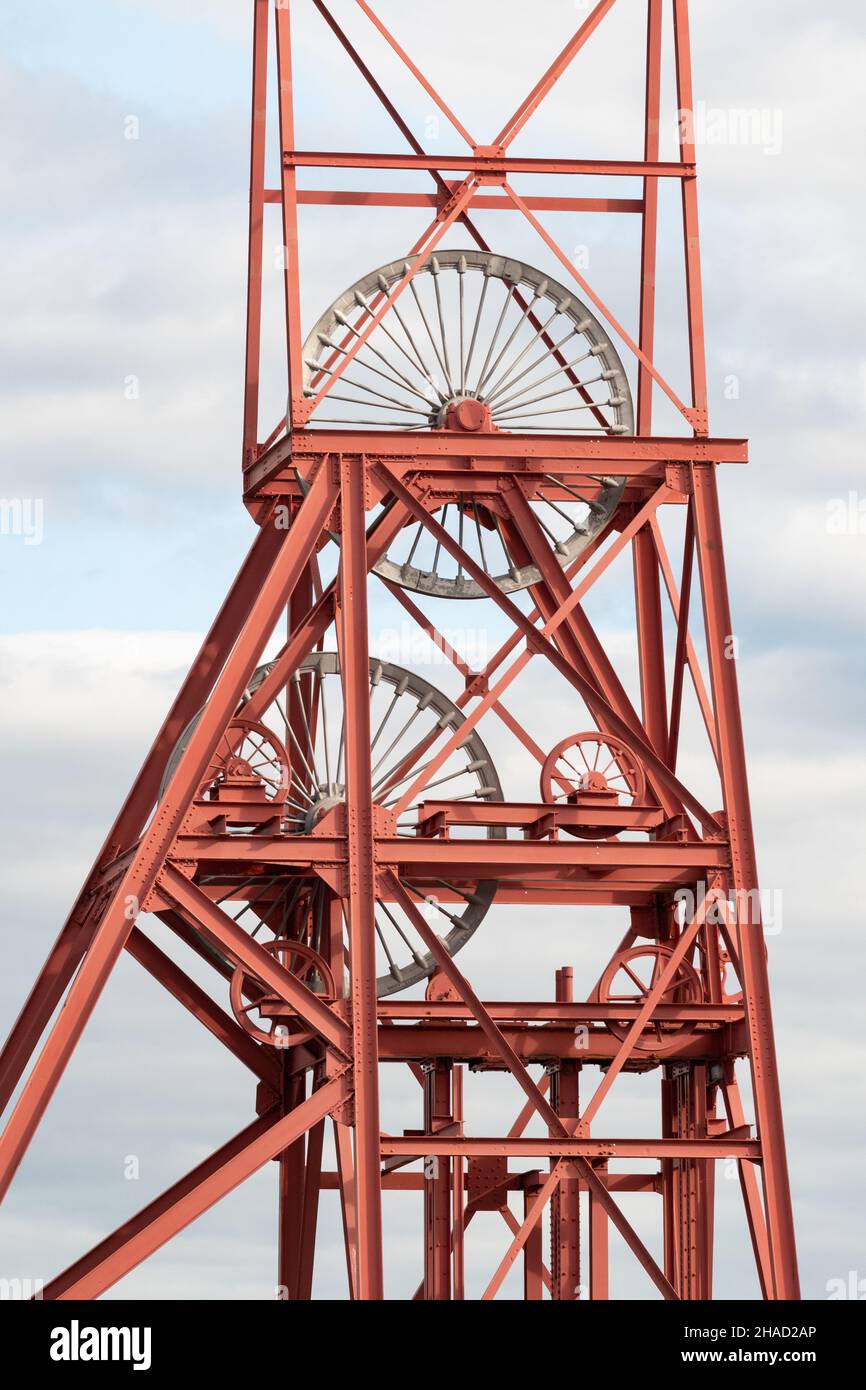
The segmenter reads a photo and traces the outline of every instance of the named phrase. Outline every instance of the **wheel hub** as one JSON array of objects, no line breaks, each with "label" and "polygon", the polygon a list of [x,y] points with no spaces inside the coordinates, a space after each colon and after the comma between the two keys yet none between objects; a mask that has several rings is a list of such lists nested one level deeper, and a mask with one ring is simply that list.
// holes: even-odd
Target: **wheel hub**
[{"label": "wheel hub", "polygon": [[437,415],[436,427],[471,433],[491,430],[495,428],[490,407],[483,401],[471,395],[460,395],[450,399],[441,406]]}]

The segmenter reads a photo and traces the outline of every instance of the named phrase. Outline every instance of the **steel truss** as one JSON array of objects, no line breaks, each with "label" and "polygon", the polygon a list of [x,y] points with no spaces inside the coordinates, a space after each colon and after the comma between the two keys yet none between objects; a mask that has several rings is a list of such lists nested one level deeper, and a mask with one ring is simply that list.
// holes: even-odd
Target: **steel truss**
[{"label": "steel truss", "polygon": [[[676,162],[659,160],[663,0],[647,0],[644,157],[629,162],[515,157],[510,146],[615,4],[602,0],[489,144],[476,142],[365,0],[356,2],[468,145],[460,157],[428,154],[327,5],[311,1],[408,144],[407,154],[310,152],[295,147],[290,4],[274,6],[282,184],[264,186],[270,2],[254,0],[254,59],[243,493],[260,532],[207,636],[1,1054],[0,1097],[6,1107],[36,1054],[0,1140],[0,1195],[5,1194],[115,964],[124,949],[253,1074],[258,1118],[52,1282],[46,1298],[95,1298],[268,1161],[279,1162],[278,1283],[290,1299],[311,1298],[320,1192],[340,1192],[350,1297],[383,1298],[382,1191],[423,1194],[418,1299],[462,1299],[472,1218],[492,1210],[505,1222],[503,1254],[482,1295],[493,1299],[519,1259],[525,1299],[609,1298],[608,1233],[612,1224],[664,1299],[711,1298],[715,1161],[736,1162],[762,1296],[798,1298],[796,1256],[741,726],[716,481],[718,466],[746,462],[746,443],[708,435],[694,148],[684,123]],[[425,429],[324,427],[316,414],[453,226],[488,253],[474,213],[508,209],[532,227],[569,284],[636,365],[635,434],[502,431],[485,422]],[[423,898],[460,906],[491,881],[499,904],[628,907],[631,925],[610,959],[636,982],[626,999],[602,979],[581,998],[568,966],[558,971],[553,1000],[484,1001],[428,919]],[[547,663],[590,714],[596,733],[641,775],[626,804],[585,778],[567,790],[532,803],[482,795],[450,800],[425,790],[471,732],[496,717],[530,759],[548,767],[548,757],[503,703],[510,684],[531,663]],[[417,208],[429,219],[395,279],[359,311],[325,369],[306,370],[300,317],[299,210],[307,205]],[[439,747],[431,734],[377,787],[367,610],[370,585],[381,582],[460,673],[464,687]],[[422,597],[372,572],[408,525],[421,528],[510,624],[511,634],[482,670],[473,670],[425,614]],[[642,226],[639,329],[631,337],[540,220],[550,209],[639,216]],[[653,358],[659,180],[681,186],[691,396],[682,401]],[[282,207],[289,415],[263,440],[258,426],[265,204]],[[625,551],[632,552],[641,706],[633,706],[583,605]],[[325,713],[322,685],[292,680],[332,632],[344,712],[335,796],[314,808],[303,743]],[[614,523],[564,566],[533,505],[542,490],[561,502],[602,475],[624,480]],[[527,612],[444,522],[443,507],[470,508],[493,518],[509,557],[534,566]],[[384,903],[424,949],[426,997],[396,997],[377,988],[377,912]],[[599,1138],[599,1112],[620,1075],[638,1071],[659,1078],[661,1125],[654,1136]],[[522,1093],[522,1110],[499,1135],[477,1135],[464,1093],[464,1068],[509,1072]],[[677,755],[686,682],[693,687],[724,809],[709,811],[680,778]],[[428,172],[431,192],[314,190],[297,186],[305,168]],[[639,198],[520,196],[514,177],[548,173],[642,180]],[[386,1063],[410,1068],[419,1083],[419,1113],[401,1135],[381,1132],[378,1081]],[[155,914],[184,946],[208,961],[231,1013],[147,937],[138,915]],[[258,766],[286,766],[278,797],[240,749],[282,695],[285,748],[262,752]],[[678,108],[692,109],[687,0],[671,0]],[[644,1192],[659,1202],[660,1261],[638,1237],[618,1198]],[[681,574],[667,555],[658,516],[670,506],[686,517]],[[266,938],[245,929],[223,904],[253,884]],[[652,433],[653,391],[665,393],[689,430],[666,438]],[[734,1064],[748,1057],[756,1125],[747,1123]],[[294,791],[311,826],[291,834],[281,808]],[[265,647],[288,610],[288,633],[277,656],[257,675]],[[318,554],[339,546],[336,578],[322,582]],[[708,682],[689,627],[702,616]],[[683,919],[673,909],[676,891],[691,888],[695,906]],[[677,633],[672,660],[662,637],[666,601]],[[335,1168],[323,1167],[325,1129],[332,1131]],[[421,798],[410,835],[399,820]],[[639,959],[653,961],[650,978],[637,978]],[[268,1027],[248,1026],[257,1008]],[[550,1221],[548,1258],[541,1214]]]}]

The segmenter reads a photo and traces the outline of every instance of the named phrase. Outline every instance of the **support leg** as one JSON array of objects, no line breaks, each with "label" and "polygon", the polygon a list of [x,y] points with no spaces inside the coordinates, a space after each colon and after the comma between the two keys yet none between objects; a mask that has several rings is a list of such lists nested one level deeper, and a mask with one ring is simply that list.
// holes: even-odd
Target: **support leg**
[{"label": "support leg", "polygon": [[341,662],[346,720],[346,804],[348,851],[348,912],[355,1089],[355,1172],[358,1236],[358,1297],[364,1301],[383,1298],[380,1131],[379,1113],[375,936],[375,882],[372,791],[370,762],[369,665],[366,550],[363,473],[350,458],[341,460],[342,547],[340,585]]},{"label": "support leg", "polygon": [[[589,1193],[589,1228],[590,1290],[590,1300],[609,1300],[609,1226],[607,1214],[593,1192]],[[597,1168],[600,1178],[606,1178],[606,1164]]]},{"label": "support leg", "polygon": [[750,1057],[758,1132],[762,1147],[762,1169],[776,1298],[799,1299],[799,1281],[777,1062],[774,1043],[766,949],[762,928],[759,892],[734,654],[735,650],[724,564],[724,552],[715,473],[711,465],[696,465],[693,471],[694,509],[707,646],[715,709],[724,804],[731,847],[733,885],[737,901],[741,975],[750,1041]]},{"label": "support leg", "polygon": [[[440,1156],[425,1163],[424,1209],[425,1245],[424,1300],[449,1302],[451,1295],[451,1164],[448,1158]],[[436,1061],[424,1070],[424,1131],[432,1135],[453,1124],[450,1064]]]}]

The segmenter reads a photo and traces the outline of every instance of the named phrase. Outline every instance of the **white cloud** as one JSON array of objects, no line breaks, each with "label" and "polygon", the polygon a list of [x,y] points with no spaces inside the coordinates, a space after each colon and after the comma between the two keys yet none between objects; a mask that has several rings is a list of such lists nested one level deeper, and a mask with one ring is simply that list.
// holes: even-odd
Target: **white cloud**
[{"label": "white cloud", "polygon": [[[862,147],[859,8],[850,3],[816,20],[810,3],[692,7],[697,89],[708,105],[781,111],[783,144],[775,157],[756,146],[701,146],[702,222],[714,429],[753,437],[753,464],[722,479],[759,852],[766,883],[784,892],[784,931],[769,944],[806,1289],[820,1298],[828,1278],[857,1262],[858,1175],[850,1106],[863,1067],[858,965],[863,935],[858,832],[863,780],[861,691],[863,536],[827,530],[827,499],[862,491],[863,356],[862,187],[852,173]],[[232,80],[216,90],[205,67],[190,66],[190,114],[154,82],[152,100],[136,100],[143,138],[125,142],[122,119],[159,53],[131,55],[103,79],[99,56],[6,63],[0,186],[12,194],[0,241],[4,496],[40,483],[50,522],[72,551],[86,515],[88,546],[121,555],[148,519],[145,546],[109,571],[119,607],[135,605],[141,569],[165,570],[175,555],[168,528],[180,487],[199,497],[186,528],[208,545],[207,508],[238,490],[246,215],[248,7],[195,0],[180,18],[169,0],[123,1],[119,25],[145,18],[181,49],[200,31],[221,50]],[[1,1032],[13,1016],[197,646],[193,631],[53,630],[27,615],[38,600],[39,559],[3,548],[0,560],[16,581],[20,634],[0,640],[0,693],[6,717],[4,835],[8,858]],[[4,1266],[52,1273],[251,1116],[248,1079],[127,961],[97,1013],[10,1200]],[[501,4],[492,30],[480,6],[455,7],[436,21],[393,0],[378,8],[480,139],[511,111],[581,17],[565,4],[545,23],[526,23],[524,6]],[[117,1296],[268,1296],[275,1193],[267,1171],[119,1287]],[[519,141],[524,152],[638,153],[628,122],[641,105],[631,0],[623,0]],[[604,918],[554,914],[542,925],[514,908],[492,915],[464,952],[464,965],[488,995],[523,993],[528,970],[546,993],[556,966],[570,962],[591,974],[609,945]],[[299,139],[308,145],[403,148],[313,14],[299,32],[301,94],[309,105]],[[342,212],[337,223],[315,211],[303,240],[307,320],[359,274],[412,241],[420,219]],[[574,699],[535,662],[507,701],[542,740],[574,715]],[[619,270],[628,243],[600,217],[587,223],[599,285],[617,309],[633,314],[635,296]],[[672,331],[682,292],[679,248],[661,262],[659,358],[677,382],[686,374]],[[628,574],[592,609],[633,692],[636,680],[628,637]],[[387,1204],[394,1297],[412,1290],[418,1244],[397,1198]],[[422,139],[431,103],[374,35],[375,71],[394,79],[400,107]],[[344,1275],[336,1210],[327,1199],[320,1288],[342,1294]],[[266,419],[278,415],[283,388],[278,302],[267,322]],[[487,1092],[472,1077],[479,1123],[520,1107],[512,1082],[496,1077]],[[495,727],[489,741],[503,778],[529,796],[534,776]],[[474,1226],[473,1287],[501,1254],[504,1226]],[[513,218],[484,221],[502,245],[542,264],[546,255]],[[150,1155],[146,1191],[137,1199],[111,1165],[135,1144]],[[385,1111],[394,1127],[417,1120],[417,1089],[390,1079]],[[742,1251],[730,1233],[719,1258],[720,1287],[737,1293]],[[624,1129],[651,1106],[637,1082],[609,1122]],[[205,628],[222,595],[220,583],[183,626]],[[697,778],[696,720],[690,716],[682,759]],[[740,400],[722,400],[723,377],[740,376]],[[621,1291],[639,1297],[643,1286],[625,1272]],[[608,58],[618,59],[622,90],[609,80]],[[268,254],[280,241],[276,221],[265,232]],[[127,377],[138,377],[139,399],[124,398]],[[442,122],[439,149],[459,146]],[[82,576],[72,569],[67,600],[73,602]],[[352,11],[354,36],[370,28]]]}]

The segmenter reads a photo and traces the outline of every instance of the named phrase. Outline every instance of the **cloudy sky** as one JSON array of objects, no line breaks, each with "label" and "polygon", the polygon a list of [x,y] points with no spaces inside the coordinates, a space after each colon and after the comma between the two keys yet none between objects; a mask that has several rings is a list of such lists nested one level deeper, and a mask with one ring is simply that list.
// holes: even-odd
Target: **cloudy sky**
[{"label": "cloudy sky", "polygon": [[[23,500],[22,523],[0,534],[5,896],[0,1032],[6,1032],[204,631],[253,536],[239,492],[251,6],[239,0],[133,0],[82,0],[74,6],[7,0],[2,21],[0,282],[1,498]],[[709,369],[714,434],[751,437],[751,464],[720,479],[760,862],[765,887],[783,906],[770,961],[805,1294],[825,1298],[828,1280],[866,1275],[862,1217],[863,913],[859,888],[863,784],[864,549],[863,418],[866,395],[861,220],[863,17],[856,0],[817,9],[809,0],[695,0],[693,19]],[[251,1097],[246,1075],[128,960],[121,962],[3,1210],[1,1274],[47,1279],[249,1119]],[[535,6],[443,3],[434,11],[381,0],[378,7],[480,141],[500,126],[582,18],[582,0],[543,0]],[[572,72],[521,136],[514,152],[624,157],[640,155],[642,3],[620,0]],[[115,1289],[114,1297],[270,1297],[274,1286],[272,1165]],[[401,148],[306,0],[297,0],[298,145]],[[615,937],[607,920],[552,922],[549,933],[505,910],[476,936],[462,959],[489,997],[514,998],[525,989],[528,953],[540,998],[564,962],[589,975]],[[402,255],[421,229],[418,213],[309,212],[302,231],[306,323],[364,271]],[[547,223],[566,248],[584,248],[590,280],[628,326],[635,325],[634,230],[629,219],[553,215]],[[457,140],[348,0],[333,0],[421,140],[447,152]],[[417,1284],[421,1211],[413,1197],[387,1199],[389,1295],[402,1298]],[[660,260],[658,363],[683,393],[687,374],[677,329],[682,302],[681,252],[674,241]],[[268,428],[280,417],[285,382],[277,332],[279,224],[265,230],[266,282],[276,309],[266,321],[263,414]],[[735,1183],[720,1183],[719,1295],[735,1296],[750,1278]],[[618,570],[590,609],[632,689],[628,569]],[[517,714],[567,728],[567,693],[540,670],[510,700]],[[317,1291],[342,1297],[344,1281],[335,1202],[325,1197]],[[478,218],[495,247],[550,269],[544,248],[508,214]],[[470,1100],[479,1134],[520,1106],[513,1083],[499,1077]],[[477,1294],[502,1252],[505,1227],[474,1225],[469,1290]],[[611,1132],[654,1124],[654,1099],[637,1085],[611,1108]],[[385,1127],[418,1124],[416,1085],[391,1082],[384,1104]],[[619,1255],[613,1293],[642,1298],[648,1289],[633,1262]],[[377,641],[397,619],[377,600],[371,624]],[[672,153],[676,115],[669,91],[662,154]],[[635,1197],[628,1211],[649,1240],[652,1226]],[[496,623],[475,611],[470,621],[495,643]],[[691,727],[683,755],[701,780]],[[663,203],[663,230],[676,229],[676,207]],[[522,774],[497,745],[500,773]],[[123,1178],[128,1155],[139,1158],[138,1180]],[[447,686],[441,667],[424,673]]]}]

